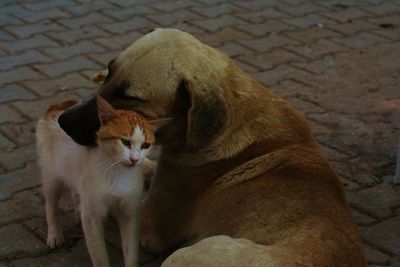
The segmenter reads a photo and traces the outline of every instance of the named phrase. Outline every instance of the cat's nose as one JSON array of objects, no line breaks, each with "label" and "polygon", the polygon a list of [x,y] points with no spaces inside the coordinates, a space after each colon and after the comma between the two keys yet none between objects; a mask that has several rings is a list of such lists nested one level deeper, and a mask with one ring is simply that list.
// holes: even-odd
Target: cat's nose
[{"label": "cat's nose", "polygon": [[133,165],[136,165],[138,163],[139,159],[137,158],[131,157],[130,160]]}]

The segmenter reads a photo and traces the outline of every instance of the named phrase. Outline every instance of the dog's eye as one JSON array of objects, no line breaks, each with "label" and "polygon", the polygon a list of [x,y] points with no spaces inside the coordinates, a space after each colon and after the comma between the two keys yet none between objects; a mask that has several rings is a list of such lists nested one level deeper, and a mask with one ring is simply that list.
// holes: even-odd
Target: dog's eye
[{"label": "dog's eye", "polygon": [[126,93],[128,92],[126,92],[130,85],[128,82],[122,82],[115,90],[115,94],[121,99],[131,100],[142,101],[144,101],[140,98],[135,96],[131,96]]},{"label": "dog's eye", "polygon": [[131,141],[127,139],[121,139],[122,144],[128,147],[132,146],[131,145]]}]

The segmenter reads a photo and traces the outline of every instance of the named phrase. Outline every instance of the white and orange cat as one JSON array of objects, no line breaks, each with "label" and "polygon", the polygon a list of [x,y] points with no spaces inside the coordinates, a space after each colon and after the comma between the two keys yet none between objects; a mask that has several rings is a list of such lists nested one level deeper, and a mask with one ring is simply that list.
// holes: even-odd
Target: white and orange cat
[{"label": "white and orange cat", "polygon": [[[62,185],[66,185],[72,192],[75,210],[80,216],[88,249],[94,266],[109,266],[109,262],[103,230],[103,221],[109,215],[113,215],[119,225],[121,236],[125,266],[138,266],[138,224],[142,198],[143,186],[143,164],[155,141],[154,132],[157,128],[166,123],[168,119],[148,121],[140,115],[132,111],[116,110],[98,95],[97,99],[98,113],[101,126],[97,134],[98,146],[89,148],[78,145],[61,129],[57,121],[59,115],[66,109],[75,104],[75,101],[68,101],[51,107],[43,118],[39,120],[37,127],[37,145],[42,176],[44,193],[46,204],[46,216],[48,227],[47,245],[52,248],[60,247],[64,240],[61,225],[56,215]],[[80,211],[77,210],[78,198]]]}]

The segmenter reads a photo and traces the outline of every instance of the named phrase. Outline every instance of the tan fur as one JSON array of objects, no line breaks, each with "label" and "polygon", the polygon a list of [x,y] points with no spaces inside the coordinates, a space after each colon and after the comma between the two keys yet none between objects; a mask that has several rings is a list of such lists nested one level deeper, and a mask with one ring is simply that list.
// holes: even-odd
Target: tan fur
[{"label": "tan fur", "polygon": [[[226,56],[184,32],[170,29],[157,29],[143,37],[119,55],[111,66],[109,76],[99,92],[114,106],[134,109],[149,117],[175,117],[171,123],[160,130],[157,139],[163,146],[157,171],[144,207],[141,243],[146,249],[160,252],[184,242],[192,242],[216,235],[226,235],[236,238],[246,238],[265,246],[267,255],[278,266],[358,267],[366,266],[361,240],[353,220],[336,173],[329,164],[311,134],[310,128],[303,115],[241,70]],[[115,95],[122,82],[130,84],[123,93],[127,96],[136,99],[130,102]]]}]

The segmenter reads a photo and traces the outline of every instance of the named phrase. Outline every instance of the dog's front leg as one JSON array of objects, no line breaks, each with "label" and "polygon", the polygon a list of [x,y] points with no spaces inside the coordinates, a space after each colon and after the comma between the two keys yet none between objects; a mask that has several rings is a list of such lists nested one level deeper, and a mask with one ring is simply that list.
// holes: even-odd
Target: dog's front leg
[{"label": "dog's front leg", "polygon": [[104,236],[103,221],[103,217],[96,216],[96,215],[90,212],[82,204],[81,219],[83,228],[87,247],[94,267],[109,267],[109,262],[107,250],[105,241]]},{"label": "dog's front leg", "polygon": [[156,222],[156,218],[153,214],[154,210],[150,207],[149,203],[145,201],[143,207],[141,216],[140,231],[140,246],[144,249],[149,252],[158,254],[164,252],[168,248],[159,235],[156,227],[155,226]]}]

